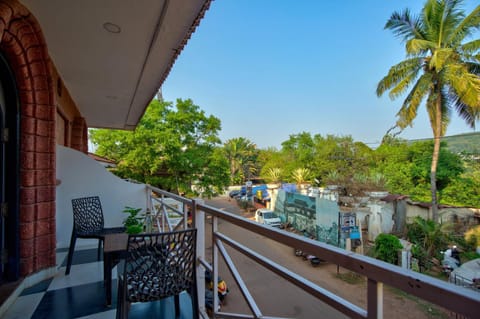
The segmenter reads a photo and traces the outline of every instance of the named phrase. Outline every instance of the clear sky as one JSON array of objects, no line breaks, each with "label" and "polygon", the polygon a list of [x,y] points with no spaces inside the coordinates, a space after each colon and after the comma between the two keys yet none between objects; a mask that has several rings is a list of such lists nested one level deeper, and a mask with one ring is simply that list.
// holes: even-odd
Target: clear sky
[{"label": "clear sky", "polygon": [[[284,0],[215,0],[179,57],[162,88],[163,98],[168,101],[190,98],[208,114],[218,117],[223,125],[219,136],[223,142],[231,138],[240,137],[248,138],[260,148],[277,147],[290,136],[304,131],[324,136],[331,134],[340,136],[351,135],[354,139],[375,147],[389,128],[395,124],[396,116],[403,99],[389,100],[388,93],[380,99],[376,95],[376,86],[391,66],[405,59],[404,44],[389,31],[382,28],[392,13],[408,7],[414,13],[419,13],[424,1],[420,0],[345,0],[341,1],[313,0],[288,1]],[[407,139],[428,138],[433,136],[423,105],[412,127],[406,128],[400,137]],[[455,114],[446,135],[474,132]],[[478,4],[477,0],[467,0],[464,7],[468,13]]]}]

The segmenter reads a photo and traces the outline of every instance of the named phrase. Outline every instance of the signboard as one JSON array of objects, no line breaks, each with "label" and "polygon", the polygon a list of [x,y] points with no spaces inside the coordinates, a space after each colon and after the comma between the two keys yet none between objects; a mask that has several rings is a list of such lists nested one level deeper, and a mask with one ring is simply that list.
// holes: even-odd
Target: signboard
[{"label": "signboard", "polygon": [[354,213],[340,213],[340,223],[341,231],[344,232],[350,232],[356,225],[356,214]]}]

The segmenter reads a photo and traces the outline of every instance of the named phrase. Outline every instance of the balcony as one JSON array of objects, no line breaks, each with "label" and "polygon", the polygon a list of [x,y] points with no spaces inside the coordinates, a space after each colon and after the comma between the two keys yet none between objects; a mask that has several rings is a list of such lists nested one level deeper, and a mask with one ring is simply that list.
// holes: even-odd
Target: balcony
[{"label": "balcony", "polygon": [[[101,195],[107,226],[119,225],[124,217],[119,212],[128,204],[155,212],[157,230],[164,231],[188,227],[187,211],[192,213],[192,225],[198,229],[197,258],[197,279],[199,286],[199,301],[203,317],[212,316],[219,318],[361,318],[479,318],[480,292],[456,286],[447,282],[347,251],[279,229],[261,225],[244,217],[226,200],[219,205],[207,200],[188,199],[147,185],[127,183],[113,176],[85,155],[66,148],[58,148],[57,153],[57,176],[61,182],[57,189],[57,270],[54,277],[43,280],[27,278],[3,318],[114,318],[116,314],[116,272],[114,268],[112,287],[112,306],[105,306],[105,287],[103,283],[103,261],[97,262],[93,242],[78,240],[71,275],[65,276],[65,259],[72,225],[70,199],[87,192]],[[222,277],[227,283],[230,290],[225,303],[209,313],[205,306],[205,290],[204,269],[212,267],[214,278]],[[173,318],[172,300],[166,300],[152,307],[137,304],[132,306],[130,318],[151,317],[150,313],[161,313],[164,318]],[[314,268],[294,254],[294,249],[300,249],[328,262]],[[190,303],[182,302],[182,318],[189,318]],[[213,303],[219,305],[218,296],[214,293]],[[336,278],[354,278],[354,283]]]},{"label": "balcony", "polygon": [[[318,312],[329,318],[414,318],[418,318],[418,313],[413,309],[418,303],[417,299],[429,308],[433,316],[472,318],[477,318],[480,304],[480,293],[373,259],[359,255],[275,228],[263,226],[236,214],[206,204],[202,201],[189,199],[147,186],[147,206],[157,214],[157,228],[164,231],[187,227],[186,211],[193,211],[193,223],[199,231],[197,252],[199,261],[197,273],[198,283],[204,283],[204,268],[212,265],[214,277],[222,276],[227,282],[231,291],[226,303],[215,314],[216,318],[314,318]],[[58,249],[58,273],[54,278],[25,289],[3,318],[72,318],[90,316],[97,318],[115,318],[116,282],[114,277],[112,307],[104,306],[105,292],[102,279],[103,269],[102,262],[96,262],[96,249],[77,250],[71,275],[64,276],[66,249]],[[326,274],[325,269],[313,268],[297,257],[285,258],[286,254],[293,255],[293,248],[300,248],[327,261],[330,269],[337,265],[342,273],[356,274],[362,283],[354,285],[341,283],[336,287],[321,284],[322,280],[318,275]],[[166,300],[156,307],[137,305],[132,306],[130,318],[144,318],[154,311],[161,311],[164,318],[173,317],[173,300]],[[189,303],[183,302],[182,307],[182,318],[189,318]],[[392,297],[403,301],[395,308],[391,308]],[[354,300],[346,299],[353,294],[345,292],[349,288],[357,291]],[[204,294],[200,293],[200,306],[204,304]],[[205,291],[204,284],[199,284],[199,292]],[[302,266],[292,266],[291,258]],[[203,305],[202,311],[206,317],[208,313]],[[214,294],[214,303],[219,303],[218,298]],[[387,294],[389,302],[385,302]],[[429,317],[426,310],[425,318]]]}]

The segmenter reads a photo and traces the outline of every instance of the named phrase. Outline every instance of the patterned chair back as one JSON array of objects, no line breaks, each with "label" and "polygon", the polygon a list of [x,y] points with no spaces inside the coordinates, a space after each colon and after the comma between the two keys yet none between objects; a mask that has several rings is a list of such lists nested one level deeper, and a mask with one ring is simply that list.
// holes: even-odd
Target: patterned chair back
[{"label": "patterned chair back", "polygon": [[104,227],[104,218],[101,204],[100,200],[98,196],[93,196],[91,197],[86,197],[82,198],[72,199],[73,216],[74,226],[75,231],[79,236],[84,235],[88,235],[97,233],[102,231]]},{"label": "patterned chair back", "polygon": [[183,290],[191,293],[192,299],[196,298],[196,272],[195,268],[196,252],[196,229],[189,229],[180,231],[161,233],[133,235],[129,236],[126,260],[124,271],[126,294],[126,299],[129,302],[144,302],[153,301],[180,294]]}]

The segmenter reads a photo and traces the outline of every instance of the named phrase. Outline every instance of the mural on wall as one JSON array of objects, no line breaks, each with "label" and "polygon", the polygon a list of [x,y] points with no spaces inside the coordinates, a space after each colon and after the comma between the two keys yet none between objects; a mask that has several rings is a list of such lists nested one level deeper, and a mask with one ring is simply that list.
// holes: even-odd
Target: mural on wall
[{"label": "mural on wall", "polygon": [[291,193],[284,190],[279,190],[276,201],[275,212],[279,215],[283,222],[287,222],[291,224],[293,228],[304,233],[305,236],[333,245],[338,246],[338,217],[339,209],[338,204],[334,201],[316,197],[311,197],[296,193]]},{"label": "mural on wall", "polygon": [[316,227],[317,239],[322,242],[332,245],[337,246],[339,245],[339,229],[338,225],[339,213],[340,210],[336,201],[316,197]]}]

